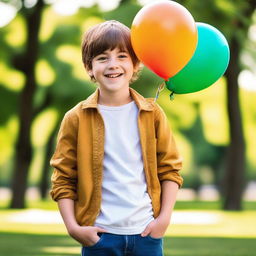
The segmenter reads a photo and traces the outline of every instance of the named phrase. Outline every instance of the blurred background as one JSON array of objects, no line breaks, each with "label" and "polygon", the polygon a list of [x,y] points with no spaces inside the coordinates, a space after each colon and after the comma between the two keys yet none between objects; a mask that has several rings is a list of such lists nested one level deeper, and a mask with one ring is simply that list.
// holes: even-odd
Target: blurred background
[{"label": "blurred background", "polygon": [[[130,27],[134,17],[143,5],[153,1],[145,0],[18,0],[0,1],[0,209],[2,216],[2,241],[3,245],[16,234],[18,240],[22,238],[17,235],[27,229],[21,225],[19,231],[13,227],[19,222],[12,222],[9,214],[28,213],[20,216],[25,224],[26,215],[30,220],[34,215],[47,217],[46,212],[24,212],[23,208],[49,210],[53,215],[58,207],[49,199],[50,179],[52,171],[49,165],[49,160],[55,148],[56,135],[65,112],[90,95],[96,88],[87,75],[82,64],[80,46],[83,33],[91,26],[105,20],[115,19]],[[231,57],[230,63],[225,75],[214,84],[205,90],[190,94],[178,95],[171,101],[169,97],[170,93],[167,89],[161,92],[158,102],[163,108],[168,117],[179,149],[184,159],[184,167],[181,174],[184,178],[184,184],[179,194],[177,205],[177,214],[174,218],[174,224],[181,225],[173,234],[178,238],[172,237],[170,241],[176,241],[176,253],[167,250],[165,255],[193,255],[189,252],[182,254],[179,236],[188,236],[189,231],[183,232],[182,225],[187,224],[182,216],[183,210],[212,210],[203,217],[197,214],[199,221],[195,224],[204,224],[203,219],[223,213],[223,224],[231,218],[230,212],[241,216],[241,226],[247,224],[247,229],[240,232],[246,237],[256,237],[255,231],[251,230],[251,222],[256,216],[256,51],[256,0],[251,0],[182,0],[176,1],[186,7],[191,13],[196,21],[211,24],[223,33],[229,42]],[[158,86],[163,81],[145,67],[139,79],[131,86],[146,97],[154,97]],[[65,232],[60,226],[59,216],[49,215],[49,219],[57,220],[49,230],[45,232],[41,222],[34,225],[28,233],[36,234],[40,225],[41,232],[50,235],[61,233],[60,240]],[[59,249],[33,255],[75,255],[78,249],[70,240],[62,240],[72,244],[70,251],[65,250],[59,254]],[[196,251],[195,255],[229,255],[223,254]],[[230,255],[252,255],[252,250],[237,254],[238,250]],[[251,239],[243,242],[250,244],[242,247],[251,248]],[[219,235],[228,228],[224,224],[223,229],[217,231]],[[207,240],[202,243],[215,243],[220,241]],[[194,240],[188,240],[191,246],[195,245]],[[32,255],[26,251],[26,247],[23,255]],[[237,244],[230,240],[231,247]],[[230,231],[228,237],[236,232]],[[234,219],[234,225],[239,219]]]}]

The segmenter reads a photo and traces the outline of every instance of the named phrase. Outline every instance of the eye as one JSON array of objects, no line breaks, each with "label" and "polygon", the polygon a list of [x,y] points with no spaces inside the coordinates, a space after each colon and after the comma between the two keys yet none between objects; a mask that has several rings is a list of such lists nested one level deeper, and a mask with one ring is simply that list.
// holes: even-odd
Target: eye
[{"label": "eye", "polygon": [[117,57],[122,58],[127,58],[128,57],[127,54],[121,54]]},{"label": "eye", "polygon": [[100,56],[95,59],[98,61],[104,61],[108,58],[105,56]]}]

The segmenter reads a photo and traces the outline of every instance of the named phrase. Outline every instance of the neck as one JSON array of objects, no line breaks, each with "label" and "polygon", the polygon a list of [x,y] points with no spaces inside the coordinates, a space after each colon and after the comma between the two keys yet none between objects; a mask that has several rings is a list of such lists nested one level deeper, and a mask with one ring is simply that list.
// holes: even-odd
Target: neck
[{"label": "neck", "polygon": [[130,93],[129,88],[120,92],[111,92],[104,90],[100,88],[99,91],[99,96],[98,103],[102,105],[109,106],[117,106],[124,105],[132,101],[132,99]]}]

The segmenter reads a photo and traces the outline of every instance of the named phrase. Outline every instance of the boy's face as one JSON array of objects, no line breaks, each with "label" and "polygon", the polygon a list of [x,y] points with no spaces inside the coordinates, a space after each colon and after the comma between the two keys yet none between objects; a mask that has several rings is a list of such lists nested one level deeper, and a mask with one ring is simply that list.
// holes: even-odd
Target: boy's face
[{"label": "boy's face", "polygon": [[92,69],[88,71],[90,76],[94,76],[95,80],[99,83],[100,88],[112,92],[121,90],[121,89],[129,87],[129,83],[135,71],[131,57],[127,51],[122,51],[117,48],[111,50],[107,50],[101,54],[100,54],[93,58],[92,63]]}]

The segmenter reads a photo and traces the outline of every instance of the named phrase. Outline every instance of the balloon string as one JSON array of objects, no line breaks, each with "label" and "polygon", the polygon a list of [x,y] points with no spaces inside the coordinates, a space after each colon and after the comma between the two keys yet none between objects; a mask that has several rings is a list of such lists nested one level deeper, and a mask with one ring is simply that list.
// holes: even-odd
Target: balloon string
[{"label": "balloon string", "polygon": [[170,100],[174,100],[174,92],[172,91],[170,95]]},{"label": "balloon string", "polygon": [[158,87],[154,101],[155,102],[156,102],[159,96],[160,92],[164,89],[165,85],[165,82],[164,82],[162,83],[158,86]]}]

